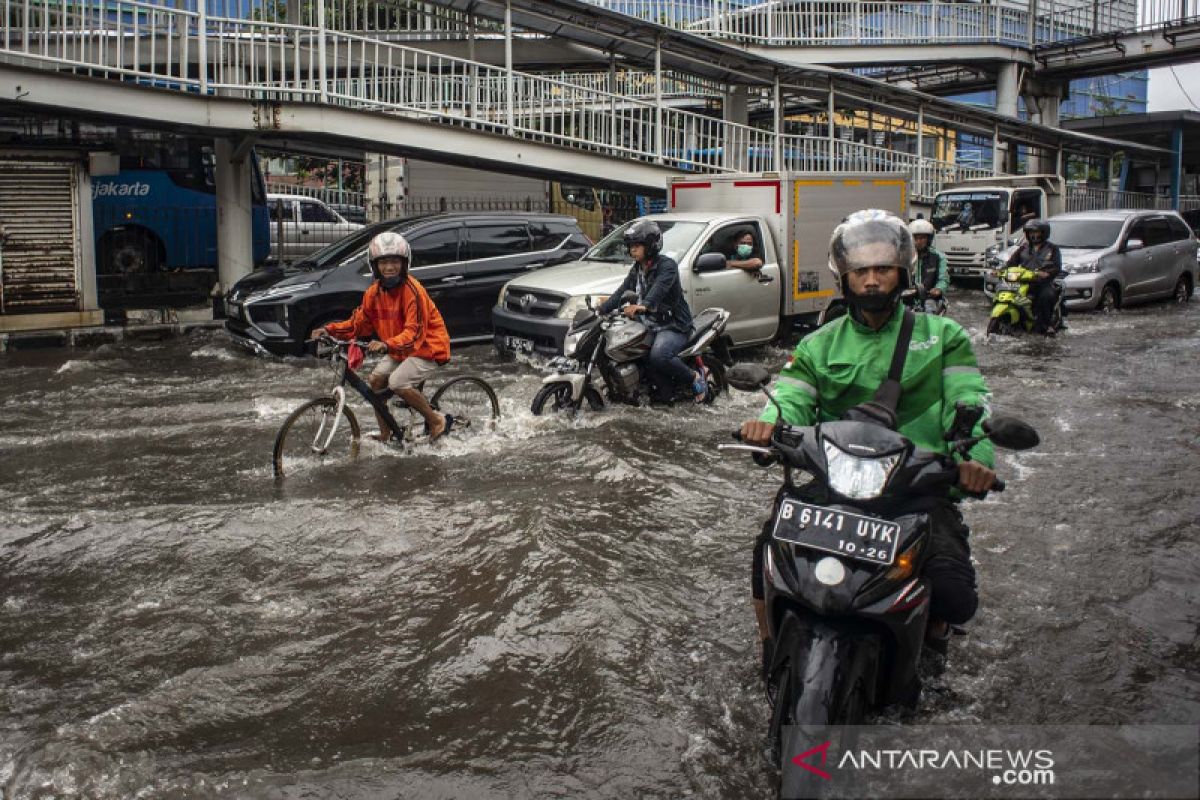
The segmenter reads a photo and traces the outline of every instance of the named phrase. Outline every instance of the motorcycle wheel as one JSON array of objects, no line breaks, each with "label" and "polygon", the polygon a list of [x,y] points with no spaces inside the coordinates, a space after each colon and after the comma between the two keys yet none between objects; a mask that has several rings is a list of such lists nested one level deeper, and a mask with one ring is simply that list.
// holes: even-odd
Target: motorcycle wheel
[{"label": "motorcycle wheel", "polygon": [[[566,382],[557,382],[544,385],[537,392],[531,404],[531,411],[533,415],[540,416],[546,411],[553,413],[567,413],[574,414],[579,410],[571,400],[572,395],[571,384]],[[604,403],[598,392],[593,387],[589,386],[585,388],[580,408],[585,403],[593,411],[600,411],[603,407]]]},{"label": "motorcycle wheel", "polygon": [[997,335],[1006,335],[1009,331],[1005,329],[1008,327],[1002,318],[998,317],[992,317],[989,321],[986,332],[988,336]]},{"label": "motorcycle wheel", "polygon": [[[822,778],[805,769],[791,766],[791,759],[812,747],[813,743],[807,734],[822,726],[862,724],[870,707],[869,693],[877,674],[882,649],[878,637],[848,638],[834,634],[827,628],[813,633],[790,613],[781,628],[780,643],[788,649],[783,663],[777,661],[772,673],[777,679],[778,690],[771,725],[779,744],[778,757],[781,774],[780,797],[808,797],[824,786]],[[819,767],[819,759],[807,762]]]}]

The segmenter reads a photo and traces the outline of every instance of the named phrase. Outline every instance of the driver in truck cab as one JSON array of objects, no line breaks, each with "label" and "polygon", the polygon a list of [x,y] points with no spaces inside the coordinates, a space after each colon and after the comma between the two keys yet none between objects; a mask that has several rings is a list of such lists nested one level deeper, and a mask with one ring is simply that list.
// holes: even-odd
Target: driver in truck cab
[{"label": "driver in truck cab", "polygon": [[[917,262],[913,238],[903,221],[885,210],[856,211],[835,229],[831,240],[829,266],[839,279],[850,313],[818,329],[799,343],[773,389],[787,425],[806,426],[841,418],[850,409],[869,400],[888,375],[904,312],[899,300]],[[959,324],[944,316],[917,313],[901,379],[902,391],[896,414],[896,429],[920,448],[944,454],[952,452],[944,437],[956,418],[956,403],[985,406],[990,395],[975,359],[969,337]],[[929,642],[936,649],[943,649],[951,627],[971,620],[977,607],[976,575],[970,559],[969,531],[955,502],[932,500],[930,549],[923,571],[932,588]],[[984,439],[970,451],[971,459],[959,462],[958,488],[977,493],[990,490],[995,479],[992,444]],[[764,664],[771,663],[762,579],[763,548],[771,535],[770,516],[754,548],[752,595],[763,646]],[[739,431],[744,442],[764,446],[770,442],[779,413],[769,404],[758,419],[745,422]]]},{"label": "driver in truck cab", "polygon": [[660,227],[651,220],[639,219],[630,224],[623,233],[623,240],[634,263],[623,282],[599,308],[600,314],[610,313],[620,306],[624,292],[635,292],[636,301],[626,306],[624,312],[631,320],[640,314],[645,316],[644,322],[651,331],[652,342],[647,367],[653,376],[658,395],[654,399],[659,402],[671,402],[675,387],[687,386],[696,403],[703,403],[707,392],[706,377],[688,367],[678,356],[692,334],[692,315],[680,282],[678,266],[675,260],[661,253],[663,237]]}]

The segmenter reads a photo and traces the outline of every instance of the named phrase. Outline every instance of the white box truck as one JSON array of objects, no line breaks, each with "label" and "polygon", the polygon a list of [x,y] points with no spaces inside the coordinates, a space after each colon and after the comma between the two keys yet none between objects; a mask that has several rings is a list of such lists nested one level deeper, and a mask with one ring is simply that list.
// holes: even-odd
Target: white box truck
[{"label": "white box truck", "polygon": [[[722,307],[731,314],[726,330],[731,348],[764,343],[790,331],[795,323],[814,323],[823,308],[840,295],[839,286],[827,268],[828,242],[833,230],[850,212],[866,208],[882,208],[906,218],[908,175],[899,173],[766,173],[676,177],[667,183],[668,211],[648,216],[664,230],[663,252],[678,261],[682,286],[694,314],[710,307]],[[608,295],[618,287],[632,265],[622,243],[623,225],[595,246],[581,260],[536,271],[508,282],[501,292],[492,316],[496,348],[503,354],[526,352],[559,354],[573,315],[590,299]],[[758,274],[726,267],[722,259],[700,259],[707,253],[731,254],[736,238],[748,231],[754,236],[756,253],[765,262]]]},{"label": "white box truck", "polygon": [[1045,218],[1064,212],[1064,181],[1058,175],[1029,175],[1025,176],[1007,176],[973,179],[949,185],[935,195],[929,219],[937,231],[933,246],[946,255],[949,273],[952,278],[981,279],[988,273],[986,253],[993,245],[1002,250],[1020,233],[1022,224],[1029,218]]}]

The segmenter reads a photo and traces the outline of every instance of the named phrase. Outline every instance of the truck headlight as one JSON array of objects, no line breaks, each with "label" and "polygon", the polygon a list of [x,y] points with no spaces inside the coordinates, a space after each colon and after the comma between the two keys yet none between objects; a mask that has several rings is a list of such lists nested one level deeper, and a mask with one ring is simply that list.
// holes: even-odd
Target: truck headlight
[{"label": "truck headlight", "polygon": [[576,295],[568,298],[561,306],[554,316],[560,319],[573,319],[577,312],[588,307],[590,295]]},{"label": "truck headlight", "polygon": [[509,288],[509,284],[505,283],[501,288],[499,292],[497,302],[497,306],[504,307]]},{"label": "truck headlight", "polygon": [[870,499],[881,495],[893,470],[901,459],[899,454],[881,457],[863,458],[848,453],[827,441],[823,443],[830,487],[840,495],[853,499]]}]

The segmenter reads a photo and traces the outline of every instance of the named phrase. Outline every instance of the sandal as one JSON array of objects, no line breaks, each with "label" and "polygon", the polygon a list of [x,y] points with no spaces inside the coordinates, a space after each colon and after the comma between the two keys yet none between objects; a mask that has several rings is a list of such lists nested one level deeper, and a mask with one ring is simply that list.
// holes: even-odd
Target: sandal
[{"label": "sandal", "polygon": [[696,376],[693,382],[692,387],[694,395],[693,401],[697,404],[703,404],[707,398],[708,392],[708,384],[706,374],[708,369],[704,369],[703,373],[699,372],[694,373]]}]

